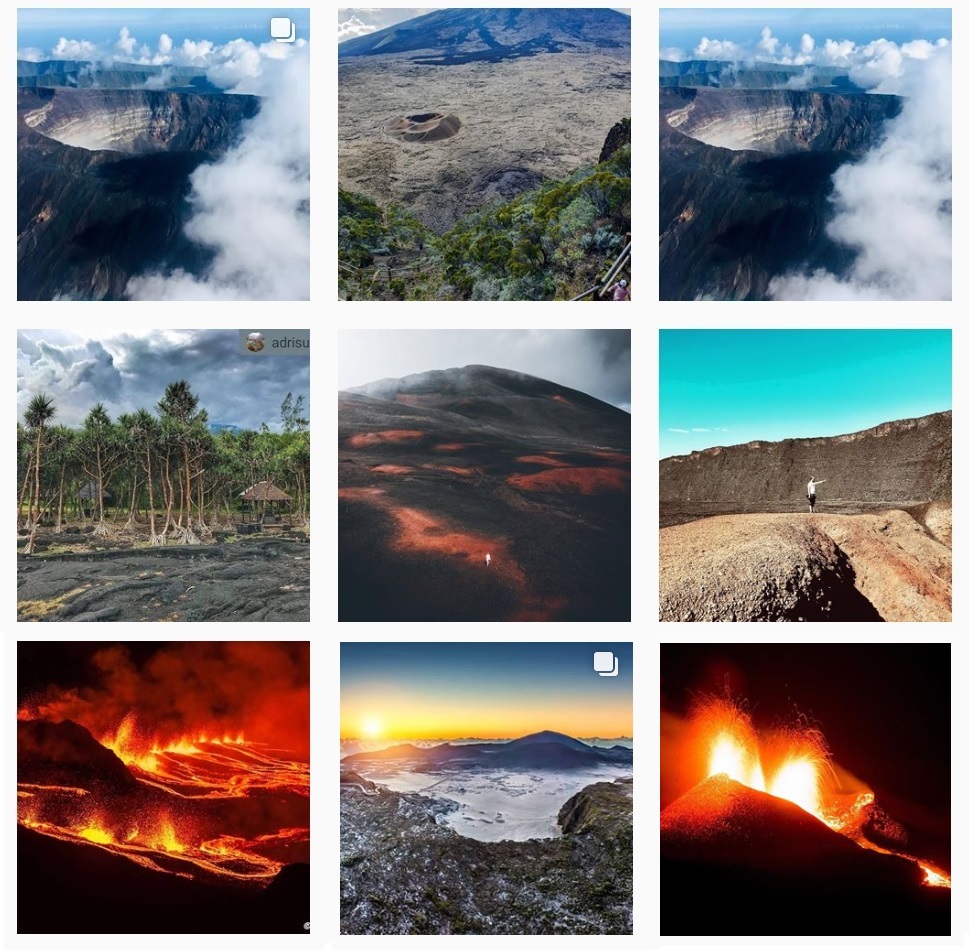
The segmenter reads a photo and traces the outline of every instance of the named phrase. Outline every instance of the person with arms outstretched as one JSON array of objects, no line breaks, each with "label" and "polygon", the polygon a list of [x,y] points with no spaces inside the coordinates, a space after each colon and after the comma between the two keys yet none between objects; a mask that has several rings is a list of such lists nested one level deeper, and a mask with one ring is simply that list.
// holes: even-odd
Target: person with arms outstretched
[{"label": "person with arms outstretched", "polygon": [[812,476],[807,486],[807,498],[810,512],[814,513],[817,499],[816,492],[816,486],[826,481],[827,480],[817,480]]}]

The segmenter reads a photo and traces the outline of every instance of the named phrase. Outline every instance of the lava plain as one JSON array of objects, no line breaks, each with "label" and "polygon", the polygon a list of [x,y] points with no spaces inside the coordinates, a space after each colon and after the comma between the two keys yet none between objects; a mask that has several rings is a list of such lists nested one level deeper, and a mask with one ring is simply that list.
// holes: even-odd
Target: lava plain
[{"label": "lava plain", "polygon": [[461,374],[460,379],[424,374],[340,393],[339,409],[340,620],[628,620],[630,615],[630,418],[627,413],[579,392],[542,380],[491,368],[473,367],[445,373]]}]

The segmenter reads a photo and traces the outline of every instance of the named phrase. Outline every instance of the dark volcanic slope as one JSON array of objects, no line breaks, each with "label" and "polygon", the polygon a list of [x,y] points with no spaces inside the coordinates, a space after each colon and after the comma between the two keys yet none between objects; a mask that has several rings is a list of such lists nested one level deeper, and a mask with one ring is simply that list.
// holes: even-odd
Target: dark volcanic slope
[{"label": "dark volcanic slope", "polygon": [[430,65],[455,65],[478,61],[496,62],[546,52],[558,52],[579,46],[590,46],[611,49],[630,46],[631,18],[612,10],[568,9],[447,9],[433,12],[370,34],[345,41],[338,46],[339,58],[370,55],[422,53],[425,57],[413,57],[414,62]]},{"label": "dark volcanic slope", "polygon": [[[453,620],[628,619],[630,607],[630,416],[583,393],[529,376],[488,367],[474,366],[379,382],[339,394],[340,620],[384,619]],[[484,564],[487,551],[493,558],[490,569]]]},{"label": "dark volcanic slope", "polygon": [[[661,931],[662,935],[729,934],[795,934],[938,935],[950,933],[950,890],[922,885],[923,873],[915,862],[861,848],[792,803],[758,792],[720,775],[709,778],[663,810],[660,817],[661,861]],[[704,912],[700,919],[690,910],[701,907]]]},{"label": "dark volcanic slope", "polygon": [[238,135],[240,124],[259,109],[256,97],[184,94],[143,90],[110,90],[18,89],[18,239],[18,300],[47,300],[59,297],[94,300],[122,300],[129,278],[146,271],[179,267],[196,274],[210,261],[208,251],[184,235],[183,224],[188,215],[189,176],[201,163],[214,160]]},{"label": "dark volcanic slope", "polygon": [[842,273],[852,261],[852,253],[826,236],[832,173],[844,162],[860,156],[877,138],[884,121],[898,114],[902,100],[892,96],[851,96],[787,90],[661,88],[659,122],[660,154],[660,298],[666,300],[691,300],[703,296],[719,299],[765,299],[770,279],[797,267]]},{"label": "dark volcanic slope", "polygon": [[826,479],[818,491],[822,499],[880,503],[952,499],[952,413],[948,411],[917,418],[893,421],[860,432],[836,436],[773,442],[757,441],[731,447],[718,447],[660,460],[660,503],[688,508],[690,503],[715,502],[731,507],[781,501],[804,502],[808,478]]}]

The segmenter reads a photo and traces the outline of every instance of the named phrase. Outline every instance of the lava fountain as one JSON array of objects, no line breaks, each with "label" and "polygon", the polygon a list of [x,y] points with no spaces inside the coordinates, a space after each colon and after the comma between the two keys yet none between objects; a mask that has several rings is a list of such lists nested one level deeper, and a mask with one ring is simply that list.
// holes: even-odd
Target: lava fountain
[{"label": "lava fountain", "polygon": [[[748,787],[791,802],[864,848],[895,855],[917,863],[924,871],[924,885],[951,888],[951,878],[941,868],[905,852],[887,848],[870,840],[864,830],[868,816],[877,806],[873,792],[868,788],[848,793],[840,789],[831,755],[822,732],[801,717],[790,727],[780,727],[758,734],[748,710],[732,699],[705,696],[697,701],[690,719],[691,751],[699,760],[704,778],[723,774]],[[895,841],[905,842],[904,830],[884,814],[879,814],[881,826],[893,828]]]}]

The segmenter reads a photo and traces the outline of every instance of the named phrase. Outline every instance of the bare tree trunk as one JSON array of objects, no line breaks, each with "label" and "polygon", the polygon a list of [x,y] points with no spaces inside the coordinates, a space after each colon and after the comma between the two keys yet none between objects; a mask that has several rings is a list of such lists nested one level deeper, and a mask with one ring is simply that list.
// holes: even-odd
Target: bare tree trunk
[{"label": "bare tree trunk", "polygon": [[58,497],[58,507],[57,518],[54,532],[58,533],[62,530],[63,524],[63,510],[64,488],[64,481],[66,466],[65,462],[62,466],[60,475]]},{"label": "bare tree trunk", "polygon": [[23,519],[23,505],[26,494],[27,495],[31,472],[31,468],[28,464],[25,474],[25,476],[21,492],[19,497],[17,519],[17,527],[20,528],[22,517]]},{"label": "bare tree trunk", "polygon": [[36,447],[35,466],[35,488],[33,504],[33,511],[34,515],[31,526],[31,531],[25,551],[26,554],[33,554],[35,545],[36,534],[40,516],[39,508],[40,486],[40,460],[41,444],[43,429],[42,425],[38,427]]},{"label": "bare tree trunk", "polygon": [[165,540],[164,534],[160,535],[156,534],[153,487],[151,465],[151,452],[149,446],[146,450],[146,461],[147,477],[150,535],[150,545],[156,547],[164,544]]},{"label": "bare tree trunk", "polygon": [[97,483],[96,487],[98,495],[98,524],[95,526],[93,534],[97,536],[105,536],[109,533],[105,524],[103,470],[101,454],[99,446],[96,452],[97,468]]}]

